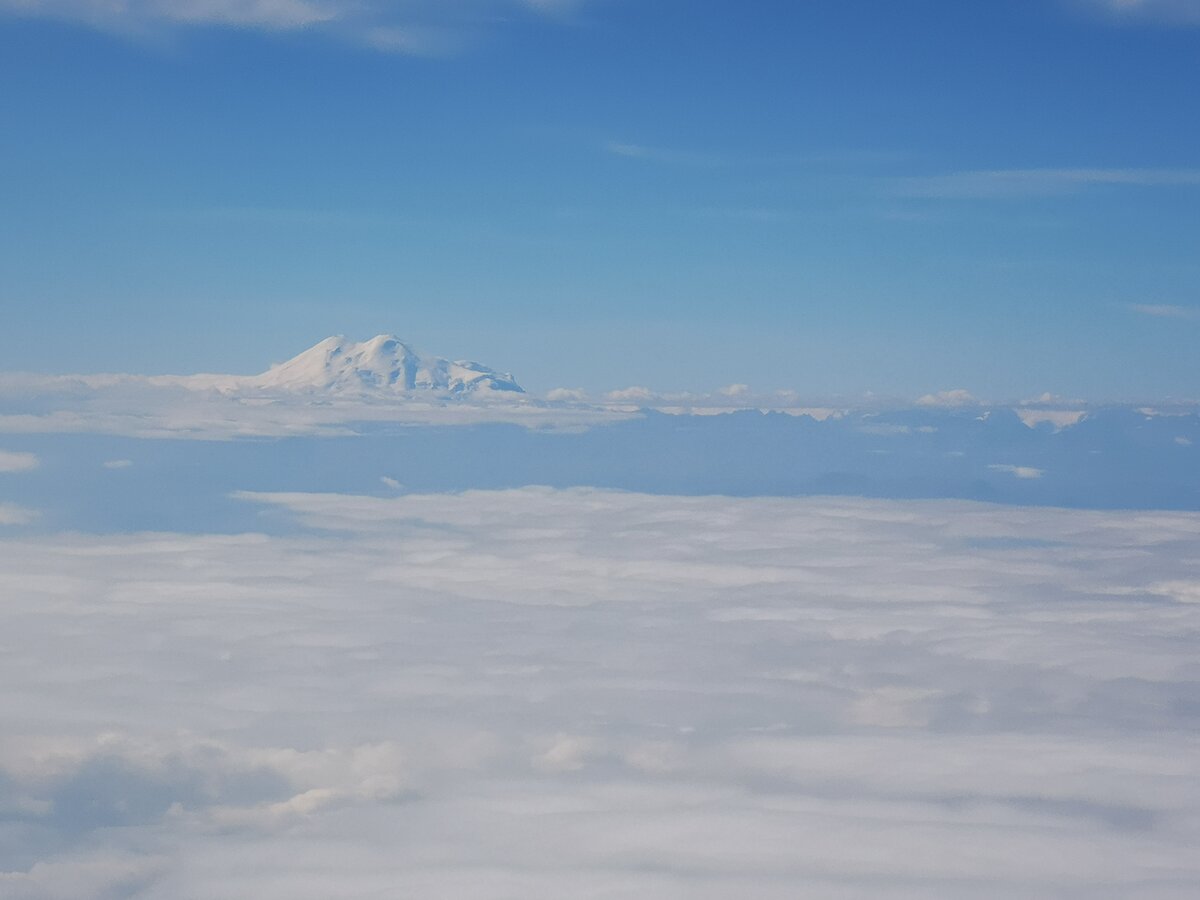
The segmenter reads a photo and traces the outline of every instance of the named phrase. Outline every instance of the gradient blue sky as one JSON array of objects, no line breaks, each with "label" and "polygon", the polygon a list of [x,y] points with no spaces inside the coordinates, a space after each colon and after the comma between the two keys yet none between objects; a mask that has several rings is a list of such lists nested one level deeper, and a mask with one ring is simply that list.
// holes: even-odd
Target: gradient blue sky
[{"label": "gradient blue sky", "polygon": [[314,0],[129,0],[123,7],[94,0],[0,0],[0,292],[6,368],[42,371],[258,371],[329,334],[394,332],[433,353],[471,357],[513,372],[529,387],[712,389],[732,381],[811,394],[916,394],[958,386],[997,400],[1050,392],[1096,400],[1200,397],[1200,3],[1194,0],[718,2],[710,0],[472,0],[344,4]]}]

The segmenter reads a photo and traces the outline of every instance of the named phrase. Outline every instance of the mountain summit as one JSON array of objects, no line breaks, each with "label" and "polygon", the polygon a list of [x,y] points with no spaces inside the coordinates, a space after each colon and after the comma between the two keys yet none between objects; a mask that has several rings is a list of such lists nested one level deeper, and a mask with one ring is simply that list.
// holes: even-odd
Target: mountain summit
[{"label": "mountain summit", "polygon": [[253,381],[259,388],[323,392],[404,392],[418,390],[445,391],[455,396],[491,392],[524,392],[510,374],[497,372],[476,362],[447,360],[439,357],[423,356],[393,335],[379,335],[365,342],[353,342],[342,336],[329,337],[289,360],[273,366]]}]

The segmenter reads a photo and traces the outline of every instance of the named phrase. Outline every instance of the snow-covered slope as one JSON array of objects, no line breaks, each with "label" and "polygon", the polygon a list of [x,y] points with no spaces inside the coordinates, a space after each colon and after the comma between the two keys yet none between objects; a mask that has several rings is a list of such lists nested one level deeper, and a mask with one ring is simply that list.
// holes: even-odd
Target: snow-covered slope
[{"label": "snow-covered slope", "polygon": [[393,335],[380,335],[359,344],[342,336],[329,337],[289,360],[273,366],[266,372],[252,379],[254,386],[260,388],[323,392],[401,392],[417,390],[443,391],[456,395],[496,392],[524,392],[510,374],[497,372],[478,363],[467,361],[451,361],[440,357],[422,356]]}]

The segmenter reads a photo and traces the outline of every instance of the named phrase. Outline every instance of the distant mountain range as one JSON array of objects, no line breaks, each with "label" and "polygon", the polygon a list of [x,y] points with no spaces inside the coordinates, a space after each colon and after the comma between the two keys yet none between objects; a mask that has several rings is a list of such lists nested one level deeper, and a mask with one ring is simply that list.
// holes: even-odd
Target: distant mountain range
[{"label": "distant mountain range", "polygon": [[[382,334],[361,342],[334,335],[259,374],[91,374],[57,375],[0,372],[0,434],[88,432],[151,437],[253,437],[348,433],[398,425],[518,424],[532,429],[575,430],[667,414],[662,428],[698,429],[700,419],[721,418],[744,437],[761,424],[773,435],[794,432],[782,419],[793,419],[805,458],[811,461],[827,438],[833,453],[823,465],[827,468],[861,450],[870,454],[871,472],[912,452],[923,459],[932,453],[944,469],[961,459],[987,459],[986,475],[1030,485],[1049,472],[1092,469],[1130,448],[1162,456],[1142,460],[1148,469],[1172,470],[1175,465],[1195,466],[1200,446],[1200,402],[1174,399],[1153,403],[1096,404],[1047,394],[1017,402],[988,403],[959,388],[910,400],[867,397],[812,402],[790,389],[757,394],[741,383],[711,392],[660,393],[639,386],[591,396],[577,389],[528,394],[511,375],[475,362],[421,354],[394,335]],[[691,451],[680,448],[675,458],[682,461]]]}]

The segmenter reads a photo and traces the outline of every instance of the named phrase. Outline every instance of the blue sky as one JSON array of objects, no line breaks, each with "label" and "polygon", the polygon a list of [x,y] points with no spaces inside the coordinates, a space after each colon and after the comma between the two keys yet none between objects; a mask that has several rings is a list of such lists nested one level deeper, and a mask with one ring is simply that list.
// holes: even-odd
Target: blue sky
[{"label": "blue sky", "polygon": [[1200,164],[1200,4],[1193,2],[711,2],[463,0],[434,4],[130,0],[119,13],[94,0],[0,1],[0,303],[4,307],[5,368],[45,371],[257,371],[332,333],[394,332],[435,353],[473,357],[516,374],[529,387],[709,389],[734,381],[810,394],[917,393],[962,386],[983,397],[1016,398],[1048,391],[1096,400],[1200,396]]}]

